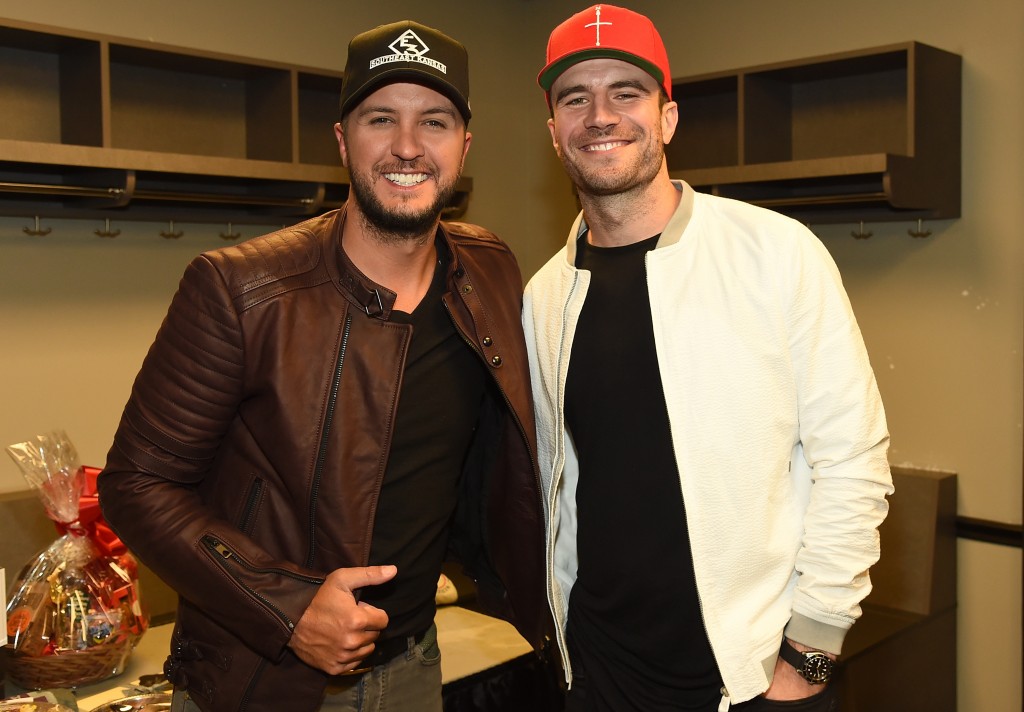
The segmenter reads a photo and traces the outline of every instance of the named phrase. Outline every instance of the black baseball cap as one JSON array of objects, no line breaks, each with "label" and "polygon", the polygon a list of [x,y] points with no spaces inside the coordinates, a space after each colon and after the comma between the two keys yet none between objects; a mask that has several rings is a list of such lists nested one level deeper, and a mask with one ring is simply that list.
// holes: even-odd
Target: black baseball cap
[{"label": "black baseball cap", "polygon": [[380,26],[356,36],[350,42],[341,93],[340,107],[342,118],[369,94],[384,84],[399,82],[410,82],[424,85],[436,90],[448,97],[459,111],[466,123],[470,121],[468,53],[463,45],[440,31],[410,20],[406,20]]}]

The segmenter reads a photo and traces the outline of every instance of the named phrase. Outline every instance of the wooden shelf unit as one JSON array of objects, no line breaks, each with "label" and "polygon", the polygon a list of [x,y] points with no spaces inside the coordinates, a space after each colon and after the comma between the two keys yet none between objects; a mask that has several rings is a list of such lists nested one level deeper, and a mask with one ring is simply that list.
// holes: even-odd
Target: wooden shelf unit
[{"label": "wooden shelf unit", "polygon": [[[337,119],[342,73],[63,30],[0,19],[0,106],[6,118],[0,126],[0,214],[6,215],[283,224],[303,219],[340,205],[348,195],[348,175],[341,163],[332,127]],[[473,182],[463,177],[446,218],[463,213]]]},{"label": "wooden shelf unit", "polygon": [[666,152],[671,175],[688,181],[695,189],[770,207],[808,223],[957,218],[960,214],[961,134],[961,57],[914,41],[901,44],[673,80],[673,97],[679,104],[679,127]]}]

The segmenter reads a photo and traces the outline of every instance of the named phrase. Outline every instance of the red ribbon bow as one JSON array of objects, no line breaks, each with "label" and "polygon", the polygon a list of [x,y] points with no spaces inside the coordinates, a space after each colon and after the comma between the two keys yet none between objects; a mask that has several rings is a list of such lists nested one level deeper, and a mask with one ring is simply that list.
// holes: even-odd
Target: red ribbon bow
[{"label": "red ribbon bow", "polygon": [[127,549],[102,516],[99,501],[96,483],[101,468],[82,466],[85,475],[83,489],[79,502],[79,512],[77,521],[66,524],[55,521],[56,530],[62,535],[68,533],[87,536],[103,555],[118,557],[126,553]]}]

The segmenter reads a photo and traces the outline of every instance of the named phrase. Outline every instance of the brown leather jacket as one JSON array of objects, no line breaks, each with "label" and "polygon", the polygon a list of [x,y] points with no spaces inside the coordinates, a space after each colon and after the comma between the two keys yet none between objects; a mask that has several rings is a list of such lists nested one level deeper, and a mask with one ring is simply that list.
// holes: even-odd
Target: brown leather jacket
[{"label": "brown leather jacket", "polygon": [[[286,229],[198,257],[191,263],[133,387],[98,486],[104,515],[132,550],[181,596],[167,671],[175,684],[186,687],[203,711],[317,710],[327,677],[302,662],[286,647],[293,629],[328,572],[337,568],[367,565],[375,506],[387,458],[410,326],[389,321],[395,295],[361,275],[339,247],[345,208]],[[520,320],[522,280],[513,254],[495,235],[471,225],[444,222],[441,228],[451,256],[444,302],[460,334],[487,365],[495,386],[466,463],[452,535],[453,549],[496,614],[509,619],[536,649],[551,629],[545,597],[543,518],[535,455],[535,432],[527,358]]]}]

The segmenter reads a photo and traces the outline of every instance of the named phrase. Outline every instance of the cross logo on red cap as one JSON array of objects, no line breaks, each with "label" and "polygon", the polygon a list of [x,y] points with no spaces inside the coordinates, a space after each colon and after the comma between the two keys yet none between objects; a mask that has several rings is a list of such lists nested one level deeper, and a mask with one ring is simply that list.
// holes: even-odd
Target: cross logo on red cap
[{"label": "cross logo on red cap", "polygon": [[603,25],[611,25],[614,23],[608,22],[602,22],[600,18],[601,16],[601,7],[599,4],[595,9],[596,17],[595,22],[589,23],[585,25],[585,29],[592,26],[596,28],[595,46],[601,46],[600,35],[600,27]]}]

